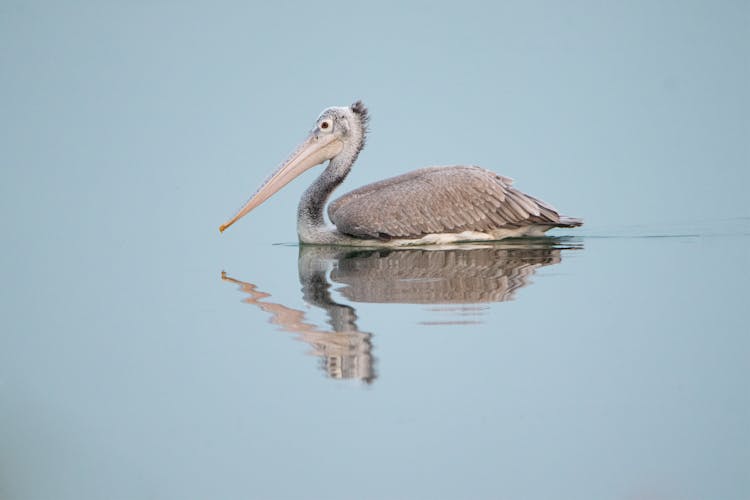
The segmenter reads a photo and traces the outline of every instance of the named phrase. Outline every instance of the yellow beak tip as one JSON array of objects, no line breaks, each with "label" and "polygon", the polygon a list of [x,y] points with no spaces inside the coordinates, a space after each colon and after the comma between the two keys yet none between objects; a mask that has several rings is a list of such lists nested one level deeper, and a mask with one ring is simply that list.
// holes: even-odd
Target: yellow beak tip
[{"label": "yellow beak tip", "polygon": [[223,233],[224,231],[228,226],[227,224],[223,224],[219,227],[220,233]]}]

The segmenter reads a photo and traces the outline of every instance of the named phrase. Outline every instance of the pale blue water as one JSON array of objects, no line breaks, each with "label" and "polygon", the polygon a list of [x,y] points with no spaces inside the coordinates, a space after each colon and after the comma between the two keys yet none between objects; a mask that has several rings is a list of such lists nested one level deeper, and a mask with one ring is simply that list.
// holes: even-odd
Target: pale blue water
[{"label": "pale blue water", "polygon": [[[57,4],[0,2],[0,235],[0,256],[0,495],[3,499],[404,498],[746,499],[750,494],[750,344],[746,316],[750,270],[750,213],[747,207],[750,155],[750,10],[745,2],[675,2],[488,4],[476,2],[357,5],[347,1],[272,7],[238,3]],[[316,173],[308,173],[221,236],[217,229],[307,132],[321,109],[360,98],[368,104],[373,118],[370,140],[342,191],[428,164],[479,164],[515,178],[518,187],[587,222],[582,229],[555,231],[554,238],[440,250],[372,251],[298,247],[295,232],[296,200]]]}]

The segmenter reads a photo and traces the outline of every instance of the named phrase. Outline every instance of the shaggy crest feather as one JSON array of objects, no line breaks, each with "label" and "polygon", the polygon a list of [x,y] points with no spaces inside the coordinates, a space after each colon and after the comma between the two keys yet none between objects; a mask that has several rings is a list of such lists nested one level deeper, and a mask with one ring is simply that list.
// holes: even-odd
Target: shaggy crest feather
[{"label": "shaggy crest feather", "polygon": [[369,121],[370,117],[367,108],[361,100],[358,100],[350,106],[350,109],[357,115],[359,119],[364,133],[368,132]]}]

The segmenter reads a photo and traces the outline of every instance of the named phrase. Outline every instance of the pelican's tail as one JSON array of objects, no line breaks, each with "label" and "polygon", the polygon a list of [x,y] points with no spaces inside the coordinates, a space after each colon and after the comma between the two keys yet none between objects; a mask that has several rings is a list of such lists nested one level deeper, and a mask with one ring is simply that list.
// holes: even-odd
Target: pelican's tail
[{"label": "pelican's tail", "polygon": [[559,221],[556,225],[556,227],[578,227],[583,225],[583,219],[571,217],[564,216],[560,216]]}]

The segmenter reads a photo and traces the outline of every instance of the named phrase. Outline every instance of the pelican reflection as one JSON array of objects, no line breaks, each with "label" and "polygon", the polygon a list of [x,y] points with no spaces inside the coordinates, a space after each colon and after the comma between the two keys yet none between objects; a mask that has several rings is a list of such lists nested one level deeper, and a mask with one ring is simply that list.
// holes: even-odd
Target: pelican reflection
[{"label": "pelican reflection", "polygon": [[[303,311],[270,301],[271,295],[259,290],[256,285],[222,274],[222,279],[236,284],[249,296],[243,300],[272,315],[270,321],[285,331],[297,333],[300,339],[312,347],[311,354],[320,357],[322,368],[329,377],[339,379],[357,379],[370,383],[376,378],[375,359],[372,353],[372,334],[361,331],[357,325],[357,315],[353,306],[334,301],[331,291],[332,283],[343,285],[336,289],[337,294],[351,302],[422,304],[443,305],[438,310],[457,316],[475,313],[482,304],[512,300],[519,289],[529,284],[531,277],[538,268],[559,263],[564,250],[582,247],[571,240],[545,238],[541,240],[462,246],[446,249],[424,247],[417,249],[359,249],[325,246],[301,246],[299,250],[298,269],[303,301],[325,311],[328,317],[328,327],[315,326]],[[450,324],[468,324],[476,321],[451,320]],[[430,321],[423,323],[432,325],[446,322]]]}]

